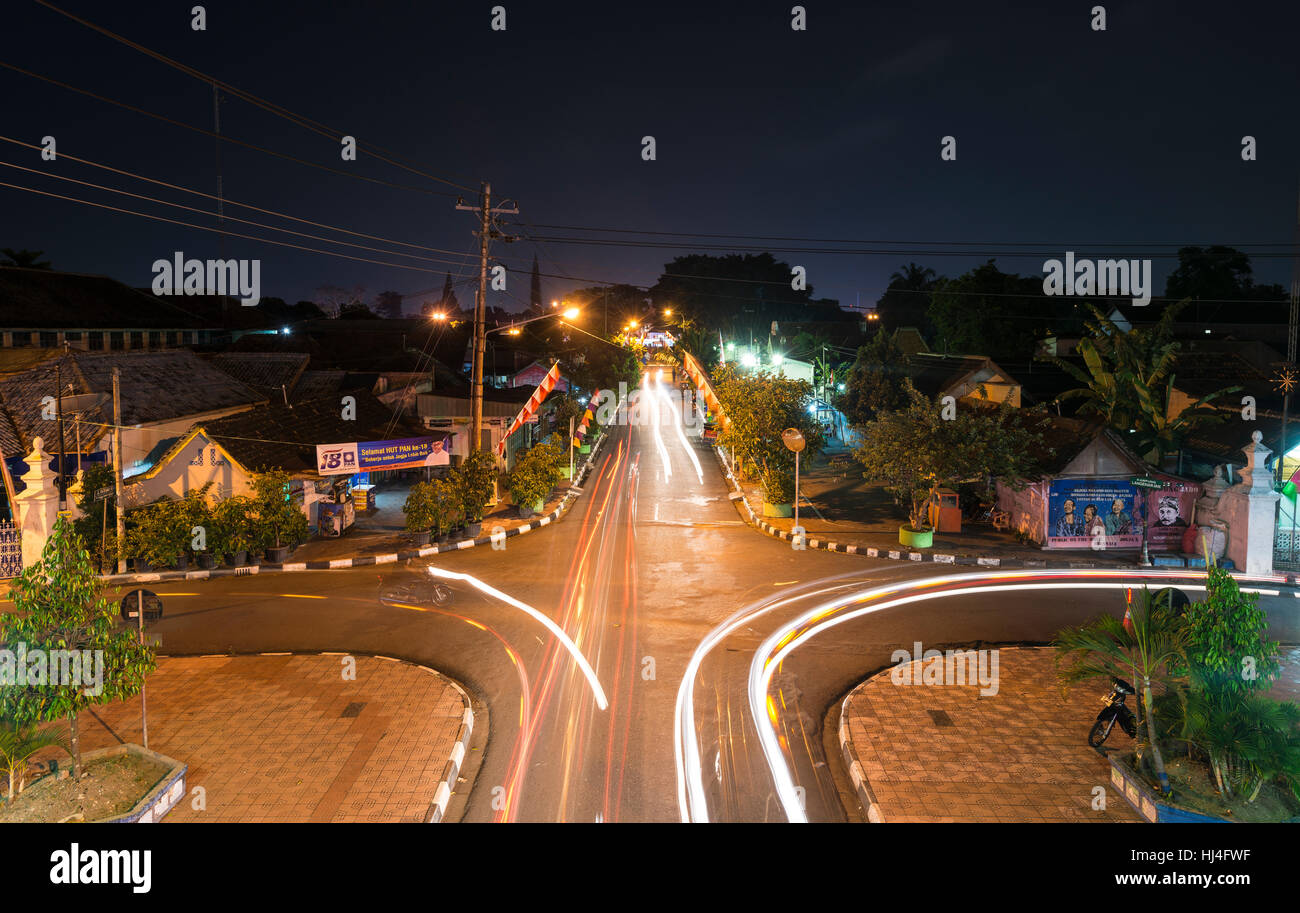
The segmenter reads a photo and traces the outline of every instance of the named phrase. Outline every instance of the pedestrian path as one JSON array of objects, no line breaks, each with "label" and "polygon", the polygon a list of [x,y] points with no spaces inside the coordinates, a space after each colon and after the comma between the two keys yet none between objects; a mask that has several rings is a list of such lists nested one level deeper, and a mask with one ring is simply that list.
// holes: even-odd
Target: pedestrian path
[{"label": "pedestrian path", "polygon": [[[468,697],[456,683],[432,670],[394,659],[354,655],[355,681],[343,678],[351,663],[343,654],[266,654],[238,656],[162,657],[147,683],[149,748],[188,764],[188,794],[163,821],[169,822],[421,822],[442,817],[452,793],[467,793],[472,783],[461,781],[473,718]],[[79,717],[83,751],[142,741],[141,702],[138,697],[93,708]],[[52,724],[66,739],[67,723]]]}]

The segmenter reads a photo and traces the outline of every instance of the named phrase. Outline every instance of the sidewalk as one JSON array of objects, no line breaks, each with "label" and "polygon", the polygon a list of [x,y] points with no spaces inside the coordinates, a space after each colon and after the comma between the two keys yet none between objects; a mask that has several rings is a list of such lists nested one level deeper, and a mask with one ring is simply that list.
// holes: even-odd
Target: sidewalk
[{"label": "sidewalk", "polygon": [[[899,543],[899,526],[907,522],[882,486],[866,484],[856,463],[838,466],[817,462],[801,473],[800,521],[810,548],[828,548],[833,544],[832,550],[900,560],[929,560],[944,563],[1021,567],[1129,567],[1137,565],[1138,556],[1133,552],[1077,551],[1047,551],[1035,545],[1019,543],[1011,533],[995,530],[992,525],[963,523],[962,533],[935,533],[932,547],[917,552]],[[782,538],[789,539],[794,519],[762,517],[762,492],[757,480],[733,481],[743,489],[744,500],[756,523]]]},{"label": "sidewalk", "polygon": [[[982,696],[980,685],[894,685],[891,666],[856,687],[842,703],[839,736],[846,764],[858,770],[854,778],[864,809],[875,806],[871,819],[880,822],[1138,822],[1142,820],[1111,785],[1110,766],[1104,757],[1087,745],[1086,736],[1100,708],[1100,685],[1077,684],[1064,699],[1055,674],[1053,649],[1046,647],[999,647],[999,687],[996,695]],[[1295,700],[1300,694],[1300,648],[1283,648],[1281,677],[1270,693],[1279,700]],[[1095,811],[1093,789],[1106,788],[1106,809]],[[1129,746],[1129,739],[1118,732],[1115,745]]]},{"label": "sidewalk", "polygon": [[[467,792],[473,783],[457,783],[474,718],[466,695],[458,685],[433,670],[396,660],[355,654],[355,682],[342,679],[343,654],[297,655],[159,657],[158,669],[146,682],[150,748],[188,764],[187,785],[190,792],[164,820],[168,822],[419,822],[442,817],[451,792]],[[122,743],[142,743],[139,697],[90,709],[79,717],[83,752]],[[205,810],[194,809],[196,786],[204,789]],[[46,751],[38,757],[57,757],[64,767],[67,755]],[[66,739],[67,721],[54,725]]]}]

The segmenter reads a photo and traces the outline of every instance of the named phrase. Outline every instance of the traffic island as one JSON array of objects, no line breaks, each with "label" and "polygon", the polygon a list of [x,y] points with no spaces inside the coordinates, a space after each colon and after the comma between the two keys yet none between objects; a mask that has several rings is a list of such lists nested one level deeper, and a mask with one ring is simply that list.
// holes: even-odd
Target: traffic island
[{"label": "traffic island", "polygon": [[70,763],[46,762],[46,772],[9,801],[0,804],[0,823],[56,823],[77,822],[100,823],[158,823],[185,796],[187,764],[132,743],[83,753],[83,778],[79,781],[71,776]]},{"label": "traffic island", "polygon": [[[189,768],[166,822],[436,822],[461,813],[457,799],[470,789],[480,753],[469,741],[475,730],[476,709],[465,689],[435,670],[399,659],[361,654],[323,653],[159,657],[157,671],[147,679],[149,746],[168,758],[182,758]],[[137,698],[103,705],[81,716],[81,743],[86,752],[120,749],[119,741],[142,741],[141,702]],[[66,741],[67,725],[62,722],[51,726]],[[36,760],[58,756],[49,749]]]}]

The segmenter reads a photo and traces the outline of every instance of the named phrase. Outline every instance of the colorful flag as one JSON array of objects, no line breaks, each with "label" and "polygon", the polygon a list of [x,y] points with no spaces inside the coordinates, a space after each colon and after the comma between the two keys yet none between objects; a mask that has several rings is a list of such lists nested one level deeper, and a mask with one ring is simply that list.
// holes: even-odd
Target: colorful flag
[{"label": "colorful flag", "polygon": [[503,436],[497,447],[497,455],[503,458],[508,437],[521,427],[534,415],[541,404],[560,379],[559,363],[556,362],[535,390],[530,398]]}]

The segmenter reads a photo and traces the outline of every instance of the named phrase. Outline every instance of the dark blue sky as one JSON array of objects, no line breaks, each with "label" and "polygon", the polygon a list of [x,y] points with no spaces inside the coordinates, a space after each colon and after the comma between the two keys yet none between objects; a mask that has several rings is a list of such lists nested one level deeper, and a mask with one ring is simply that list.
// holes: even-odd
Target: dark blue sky
[{"label": "dark blue sky", "polygon": [[[873,303],[898,266],[912,259],[951,275],[977,264],[984,256],[929,254],[935,242],[974,241],[1005,269],[1036,274],[1070,242],[1106,242],[1113,255],[1150,256],[1123,241],[1292,243],[1300,163],[1296,3],[1107,2],[1107,32],[1090,30],[1090,2],[1041,4],[909,3],[859,5],[807,2],[808,31],[790,30],[790,2],[605,4],[504,2],[508,29],[489,29],[491,3],[373,2],[337,5],[235,0],[207,3],[208,30],[190,30],[190,2],[57,2],[58,6],[255,94],[394,152],[427,172],[471,186],[490,178],[496,193],[517,201],[527,234],[574,236],[543,224],[904,242],[881,254],[779,253],[777,257],[806,266],[817,295]],[[350,253],[433,270],[422,273],[286,249],[158,223],[0,187],[0,246],[44,249],[56,268],[103,274],[146,286],[152,261],[180,250],[193,257],[260,257],[264,294],[298,300],[327,285],[410,292],[442,286],[443,272],[471,269],[355,250]],[[224,190],[228,198],[359,232],[459,252],[472,250],[472,216],[454,210],[455,198],[365,183],[223,144]],[[3,135],[34,143],[53,134],[61,151],[207,192],[216,189],[214,140],[0,68]],[[210,130],[211,87],[27,0],[8,0],[0,60]],[[221,105],[224,134],[367,176],[444,191],[450,188],[360,154],[357,162],[341,162],[336,142],[230,98]],[[544,243],[542,271],[650,285],[674,250]],[[0,160],[211,209],[211,202],[0,143]],[[0,180],[209,225],[212,219],[2,167]],[[1289,283],[1289,258],[1255,259],[1257,281]],[[539,245],[523,241],[496,249],[526,271]],[[523,273],[492,303],[518,309],[528,294]],[[231,228],[309,246],[342,249],[253,227]],[[1259,160],[1241,161],[1242,135],[1258,138]],[[943,135],[957,137],[957,162],[939,160]],[[318,232],[227,206],[227,214]],[[640,139],[657,140],[657,162],[642,161]],[[1029,242],[1033,256],[1013,259],[1005,242]],[[580,283],[545,280],[548,298]],[[1172,261],[1155,261],[1158,293]],[[412,251],[461,264],[461,255]]]}]

